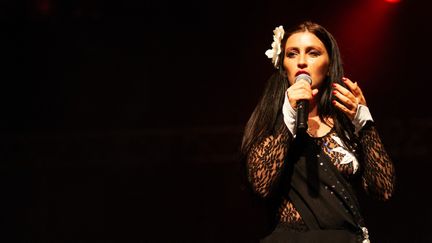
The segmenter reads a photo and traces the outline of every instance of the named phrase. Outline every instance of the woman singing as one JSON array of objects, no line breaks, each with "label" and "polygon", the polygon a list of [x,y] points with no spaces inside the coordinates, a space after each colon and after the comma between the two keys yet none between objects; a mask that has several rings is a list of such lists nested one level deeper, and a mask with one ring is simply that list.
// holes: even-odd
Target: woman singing
[{"label": "woman singing", "polygon": [[[247,159],[248,178],[253,191],[269,202],[274,206],[274,231],[264,238],[261,242],[369,242],[369,235],[358,204],[355,188],[363,188],[367,194],[380,200],[388,200],[394,192],[395,176],[394,166],[383,145],[359,85],[344,76],[338,45],[333,37],[324,27],[312,22],[304,22],[286,33],[281,25],[274,30],[274,41],[271,49],[266,52],[275,67],[275,72],[269,80],[261,98],[246,126],[242,143],[242,151]],[[308,104],[306,112],[307,128],[301,130],[298,126],[298,108],[302,101]]]}]

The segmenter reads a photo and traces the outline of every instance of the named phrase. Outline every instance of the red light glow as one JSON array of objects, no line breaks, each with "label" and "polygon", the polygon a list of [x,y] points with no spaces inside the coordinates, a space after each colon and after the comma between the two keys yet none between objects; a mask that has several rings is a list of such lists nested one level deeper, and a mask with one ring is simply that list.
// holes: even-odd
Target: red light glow
[{"label": "red light glow", "polygon": [[398,4],[392,4],[402,0],[387,0],[383,1],[371,0],[365,0],[363,1],[356,1],[355,4],[346,6],[337,18],[344,21],[334,21],[336,30],[333,32],[337,39],[342,53],[349,58],[345,58],[345,72],[354,76],[359,75],[365,76],[369,73],[375,72],[373,68],[379,68],[380,58],[370,58],[371,55],[379,57],[389,44],[387,42],[391,41],[392,25],[392,17]]}]

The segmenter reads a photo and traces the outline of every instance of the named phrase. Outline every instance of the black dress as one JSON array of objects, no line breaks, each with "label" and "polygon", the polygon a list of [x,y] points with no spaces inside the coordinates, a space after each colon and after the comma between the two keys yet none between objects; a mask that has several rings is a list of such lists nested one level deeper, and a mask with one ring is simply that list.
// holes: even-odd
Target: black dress
[{"label": "black dress", "polygon": [[351,186],[353,182],[360,181],[364,188],[370,195],[383,200],[388,199],[393,191],[395,178],[394,173],[394,167],[382,144],[375,127],[370,123],[362,129],[359,135],[362,156],[357,155],[354,151],[349,151],[333,129],[323,137],[315,138],[307,136],[297,136],[294,140],[290,140],[290,133],[286,130],[274,136],[270,136],[254,146],[248,156],[248,176],[254,191],[266,199],[274,212],[273,224],[275,228],[271,234],[264,238],[261,242],[327,242],[360,242],[368,238],[355,193]]}]

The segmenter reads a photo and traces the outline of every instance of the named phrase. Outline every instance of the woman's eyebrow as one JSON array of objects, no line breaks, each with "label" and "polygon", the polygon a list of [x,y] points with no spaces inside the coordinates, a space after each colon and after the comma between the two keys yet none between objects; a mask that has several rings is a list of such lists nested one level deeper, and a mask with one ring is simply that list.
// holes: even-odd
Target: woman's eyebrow
[{"label": "woman's eyebrow", "polygon": [[[319,46],[315,45],[309,45],[311,46],[306,46],[305,50],[306,49],[308,51],[312,49],[314,49],[318,50],[323,51],[323,48]],[[298,50],[301,48],[297,47],[293,46],[294,47],[288,47],[285,49],[286,51],[291,50]]]}]

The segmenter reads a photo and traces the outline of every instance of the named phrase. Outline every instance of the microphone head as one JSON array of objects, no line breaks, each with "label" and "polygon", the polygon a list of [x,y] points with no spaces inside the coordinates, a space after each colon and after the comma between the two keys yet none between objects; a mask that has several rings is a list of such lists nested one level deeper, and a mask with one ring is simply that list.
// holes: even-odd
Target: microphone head
[{"label": "microphone head", "polygon": [[308,74],[302,73],[300,74],[295,78],[295,82],[297,82],[301,80],[304,80],[310,84],[312,84],[312,80],[310,76]]}]

